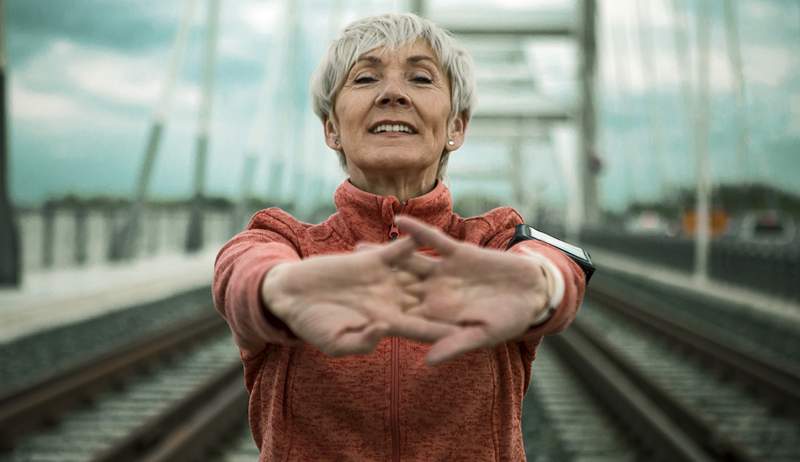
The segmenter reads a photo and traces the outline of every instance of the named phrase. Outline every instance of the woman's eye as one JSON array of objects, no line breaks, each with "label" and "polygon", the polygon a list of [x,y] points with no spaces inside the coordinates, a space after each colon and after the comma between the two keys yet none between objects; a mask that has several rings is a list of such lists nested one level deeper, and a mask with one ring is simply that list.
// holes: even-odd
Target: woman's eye
[{"label": "woman's eye", "polygon": [[370,76],[362,76],[355,79],[354,82],[358,84],[370,83],[376,81],[376,79]]},{"label": "woman's eye", "polygon": [[426,76],[415,76],[412,80],[419,83],[425,83],[427,84],[432,83],[432,79]]}]

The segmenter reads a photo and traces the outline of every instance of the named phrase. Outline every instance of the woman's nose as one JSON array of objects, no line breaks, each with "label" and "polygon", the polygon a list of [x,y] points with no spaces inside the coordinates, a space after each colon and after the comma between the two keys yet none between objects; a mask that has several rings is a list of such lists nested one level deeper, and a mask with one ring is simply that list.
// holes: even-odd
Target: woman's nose
[{"label": "woman's nose", "polygon": [[377,106],[397,106],[406,107],[410,105],[410,101],[407,95],[397,83],[388,82],[377,97],[375,102]]}]

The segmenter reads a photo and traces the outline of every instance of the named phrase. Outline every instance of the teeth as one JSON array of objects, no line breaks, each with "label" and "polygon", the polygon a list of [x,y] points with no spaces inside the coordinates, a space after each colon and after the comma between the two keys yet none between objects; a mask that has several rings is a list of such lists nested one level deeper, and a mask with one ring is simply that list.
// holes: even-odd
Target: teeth
[{"label": "teeth", "polygon": [[405,125],[395,124],[394,125],[390,124],[383,124],[376,127],[373,131],[373,133],[392,132],[401,132],[412,133],[412,131],[409,127]]}]

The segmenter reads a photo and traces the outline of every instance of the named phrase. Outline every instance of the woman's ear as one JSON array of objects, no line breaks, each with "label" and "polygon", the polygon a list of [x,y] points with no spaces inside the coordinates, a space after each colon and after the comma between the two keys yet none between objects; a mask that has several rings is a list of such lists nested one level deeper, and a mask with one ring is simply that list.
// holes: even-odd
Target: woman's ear
[{"label": "woman's ear", "polygon": [[450,122],[448,128],[448,138],[445,145],[445,149],[452,152],[460,148],[464,141],[467,124],[467,120],[466,115],[462,112],[454,117]]},{"label": "woman's ear", "polygon": [[335,151],[341,151],[341,143],[338,131],[334,121],[330,117],[326,118],[324,123],[325,141],[328,147],[329,147]]}]

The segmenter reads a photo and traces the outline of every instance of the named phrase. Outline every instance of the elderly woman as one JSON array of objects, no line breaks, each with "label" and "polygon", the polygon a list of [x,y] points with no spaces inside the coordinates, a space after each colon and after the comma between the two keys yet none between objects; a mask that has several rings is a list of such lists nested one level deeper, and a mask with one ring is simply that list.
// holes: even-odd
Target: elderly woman
[{"label": "elderly woman", "polygon": [[477,217],[463,218],[453,212],[451,196],[442,179],[449,155],[463,144],[473,104],[472,60],[445,30],[412,14],[390,14],[355,21],[336,39],[314,77],[312,87],[314,107],[322,121],[326,144],[337,152],[349,177],[335,192],[336,213],[321,224],[305,224],[276,207],[260,211],[217,255],[213,288],[215,305],[231,328],[245,368],[245,383],[250,394],[249,421],[263,460],[525,460],[520,423],[521,403],[529,382],[532,361],[543,336],[563,330],[574,318],[585,288],[585,274],[566,254],[538,240],[524,240],[508,248],[522,217],[511,208],[499,208]]}]

